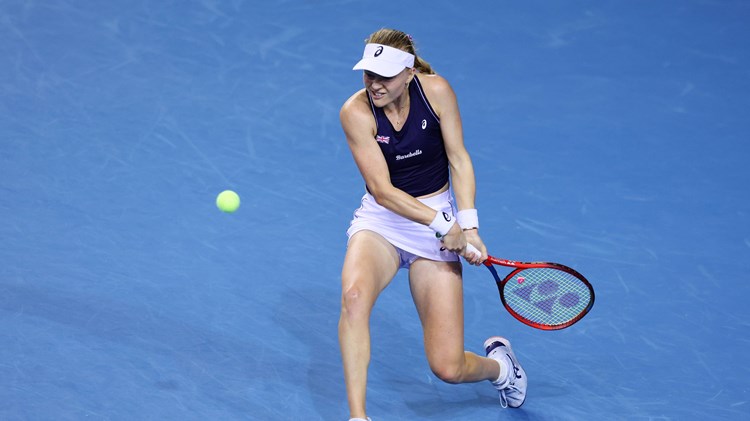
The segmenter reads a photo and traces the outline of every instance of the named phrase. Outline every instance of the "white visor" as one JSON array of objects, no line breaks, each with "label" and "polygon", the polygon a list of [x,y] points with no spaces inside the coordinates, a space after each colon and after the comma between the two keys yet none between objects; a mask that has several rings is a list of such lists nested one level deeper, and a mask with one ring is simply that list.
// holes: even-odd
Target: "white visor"
[{"label": "white visor", "polygon": [[384,77],[391,77],[396,75],[406,68],[410,68],[414,66],[415,56],[407,52],[385,45],[368,43],[365,47],[363,57],[353,68],[353,70],[366,70],[377,74]]}]

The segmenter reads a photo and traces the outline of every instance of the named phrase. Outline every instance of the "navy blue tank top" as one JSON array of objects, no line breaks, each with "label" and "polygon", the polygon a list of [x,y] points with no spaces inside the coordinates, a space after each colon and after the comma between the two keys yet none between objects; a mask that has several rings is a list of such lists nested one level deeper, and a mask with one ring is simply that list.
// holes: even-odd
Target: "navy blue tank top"
[{"label": "navy blue tank top", "polygon": [[421,196],[436,192],[448,182],[449,176],[448,161],[438,117],[428,102],[418,78],[415,76],[409,86],[410,104],[409,114],[401,130],[396,131],[382,108],[374,107],[368,91],[368,99],[376,120],[377,130],[375,139],[380,147],[387,162],[392,185],[415,197]]}]

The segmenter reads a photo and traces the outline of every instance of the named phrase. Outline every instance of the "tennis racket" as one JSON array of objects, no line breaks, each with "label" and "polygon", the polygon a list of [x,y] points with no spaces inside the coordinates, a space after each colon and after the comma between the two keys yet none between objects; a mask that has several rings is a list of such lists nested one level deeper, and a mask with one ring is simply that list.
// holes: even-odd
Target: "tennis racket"
[{"label": "tennis racket", "polygon": [[[538,329],[547,330],[559,330],[571,326],[583,318],[592,308],[595,297],[593,287],[586,278],[573,269],[557,263],[541,262],[524,263],[489,256],[484,263],[495,279],[503,305],[512,316],[523,323]],[[512,268],[511,272],[501,279],[496,269],[496,265]],[[467,248],[470,253],[481,254],[473,245],[468,244]]]}]

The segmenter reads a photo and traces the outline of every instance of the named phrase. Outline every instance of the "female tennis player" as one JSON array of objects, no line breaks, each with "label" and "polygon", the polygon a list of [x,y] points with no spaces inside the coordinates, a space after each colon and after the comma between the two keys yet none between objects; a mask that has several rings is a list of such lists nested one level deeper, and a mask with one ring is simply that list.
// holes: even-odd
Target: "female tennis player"
[{"label": "female tennis player", "polygon": [[[447,81],[435,73],[429,64],[417,56],[412,38],[402,31],[381,28],[367,39],[362,59],[353,68],[363,71],[364,87],[347,100],[340,111],[341,123],[354,159],[365,182],[366,191],[347,232],[349,240],[342,272],[342,307],[339,325],[339,338],[351,420],[366,420],[366,387],[370,353],[369,318],[376,300],[400,268],[408,269],[412,296],[423,327],[424,347],[429,365],[437,377],[448,383],[463,383],[489,380],[498,389],[502,406],[519,407],[525,400],[527,379],[506,338],[492,337],[485,342],[486,358],[464,350],[463,301],[461,256],[475,266],[487,259],[487,251],[478,233],[478,219],[475,207],[475,180],[472,162],[464,145],[461,120],[455,94]],[[467,241],[481,250],[481,256],[467,252]]]}]

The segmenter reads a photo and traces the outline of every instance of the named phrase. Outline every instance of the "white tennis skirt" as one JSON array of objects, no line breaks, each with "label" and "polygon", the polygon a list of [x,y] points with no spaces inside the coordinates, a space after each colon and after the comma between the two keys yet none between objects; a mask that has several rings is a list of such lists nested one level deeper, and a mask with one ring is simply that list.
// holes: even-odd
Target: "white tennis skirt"
[{"label": "white tennis skirt", "polygon": [[[434,231],[427,226],[410,220],[395,213],[378,204],[372,195],[366,192],[361,201],[361,205],[355,212],[347,233],[349,238],[359,231],[366,230],[372,231],[381,235],[399,251],[401,262],[401,267],[407,267],[418,258],[424,258],[437,261],[459,261],[458,254],[444,249],[440,240],[436,238]],[[442,193],[426,198],[416,199],[433,209],[455,215],[456,211],[450,189]]]}]

